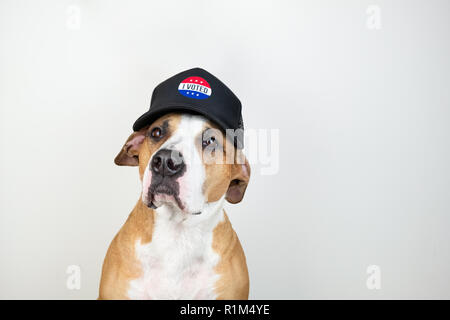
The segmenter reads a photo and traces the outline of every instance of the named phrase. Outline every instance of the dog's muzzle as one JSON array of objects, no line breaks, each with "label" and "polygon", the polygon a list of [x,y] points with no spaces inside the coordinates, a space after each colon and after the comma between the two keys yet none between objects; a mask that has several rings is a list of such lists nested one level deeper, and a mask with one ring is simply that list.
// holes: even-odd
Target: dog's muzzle
[{"label": "dog's muzzle", "polygon": [[155,197],[173,198],[179,208],[183,210],[184,206],[179,197],[180,188],[177,179],[183,175],[186,169],[186,165],[184,161],[183,156],[179,151],[166,149],[161,149],[152,157],[149,168],[152,173],[152,180],[148,191],[149,207],[156,209],[155,201]]}]

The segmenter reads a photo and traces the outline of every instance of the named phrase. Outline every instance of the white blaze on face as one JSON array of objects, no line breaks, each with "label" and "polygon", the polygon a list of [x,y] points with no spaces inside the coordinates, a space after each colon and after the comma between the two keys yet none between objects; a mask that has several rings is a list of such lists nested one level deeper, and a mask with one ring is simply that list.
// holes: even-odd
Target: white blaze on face
[{"label": "white blaze on face", "polygon": [[142,199],[144,203],[144,204],[148,205],[150,201],[150,199],[148,199],[148,191],[150,187],[152,176],[151,170],[149,169],[150,161],[144,173],[144,175],[142,181],[143,186]]},{"label": "white blaze on face", "polygon": [[[160,149],[166,149],[178,152],[182,154],[186,169],[182,176],[177,179],[179,186],[179,198],[183,204],[185,213],[196,213],[201,212],[204,207],[206,200],[202,189],[205,179],[205,169],[199,151],[195,144],[200,142],[195,141],[202,132],[205,121],[203,117],[195,115],[183,114],[178,125],[174,130],[170,138],[161,145],[159,149],[154,152],[155,155]],[[151,183],[152,174],[148,166],[143,178],[143,200],[146,204],[148,189]],[[163,196],[159,199],[167,199],[172,198]],[[152,162],[153,154],[148,164]],[[162,203],[154,203],[158,206]]]}]

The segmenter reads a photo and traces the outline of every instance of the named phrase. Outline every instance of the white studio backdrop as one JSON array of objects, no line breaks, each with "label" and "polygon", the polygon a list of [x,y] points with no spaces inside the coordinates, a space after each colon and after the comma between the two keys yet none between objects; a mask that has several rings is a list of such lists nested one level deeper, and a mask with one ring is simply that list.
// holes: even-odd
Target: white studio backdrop
[{"label": "white studio backdrop", "polygon": [[[224,81],[241,98],[246,129],[278,131],[278,147],[270,154],[280,162],[275,174],[261,174],[267,164],[255,163],[246,196],[240,205],[227,205],[227,211],[246,253],[251,280],[250,299],[331,299],[450,298],[450,167],[450,59],[450,5],[449,1],[362,1],[241,1],[96,1],[22,1],[0,1],[0,155],[0,298],[96,299],[102,263],[110,241],[121,227],[139,197],[140,185],[136,168],[116,167],[112,161],[130,133],[133,121],[148,108],[152,90],[161,81],[187,68],[203,67]],[[67,285],[69,275],[79,266],[81,273],[79,289]],[[371,277],[377,275],[380,287],[374,286]]]}]

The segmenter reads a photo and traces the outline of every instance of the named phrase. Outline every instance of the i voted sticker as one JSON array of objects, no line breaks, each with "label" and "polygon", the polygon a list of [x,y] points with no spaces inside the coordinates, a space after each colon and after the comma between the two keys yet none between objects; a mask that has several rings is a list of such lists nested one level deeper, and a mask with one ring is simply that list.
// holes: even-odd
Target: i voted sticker
[{"label": "i voted sticker", "polygon": [[183,95],[190,98],[201,99],[205,99],[211,96],[212,92],[211,88],[208,82],[204,79],[200,77],[193,76],[185,79],[179,84],[178,91]]}]

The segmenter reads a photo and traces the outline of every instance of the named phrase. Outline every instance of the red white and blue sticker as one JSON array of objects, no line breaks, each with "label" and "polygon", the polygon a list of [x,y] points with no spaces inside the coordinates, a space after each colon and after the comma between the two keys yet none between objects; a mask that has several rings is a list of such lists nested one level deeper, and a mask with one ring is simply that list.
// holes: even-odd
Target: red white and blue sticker
[{"label": "red white and blue sticker", "polygon": [[212,92],[211,88],[208,82],[204,79],[200,77],[193,76],[185,79],[179,84],[178,91],[183,95],[190,98],[201,99],[205,99],[211,96]]}]

